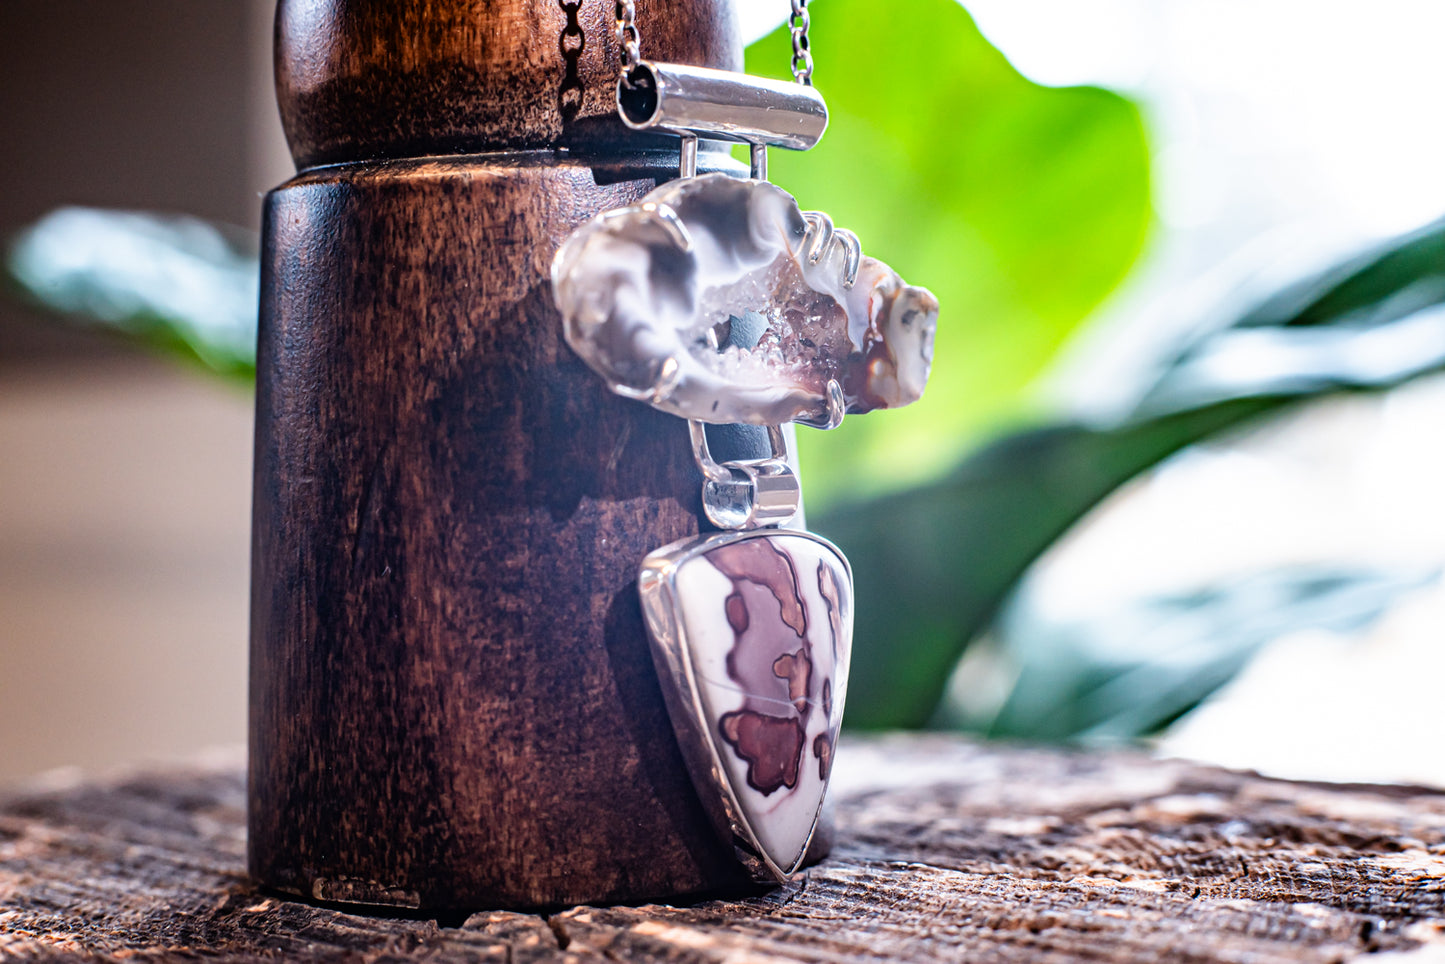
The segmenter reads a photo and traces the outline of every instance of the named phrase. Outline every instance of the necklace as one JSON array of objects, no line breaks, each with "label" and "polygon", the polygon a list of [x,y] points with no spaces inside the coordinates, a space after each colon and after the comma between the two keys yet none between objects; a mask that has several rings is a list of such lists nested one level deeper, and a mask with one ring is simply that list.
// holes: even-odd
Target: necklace
[{"label": "necklace", "polygon": [[[616,392],[688,420],[693,454],[701,474],[703,515],[718,529],[653,551],[642,562],[638,582],[645,623],[674,729],[703,804],[739,859],[757,879],[786,880],[801,867],[825,797],[842,716],[852,632],[852,574],[843,554],[824,538],[790,525],[801,509],[801,485],[788,457],[787,423],[834,429],[847,414],[904,406],[920,397],[929,373],[938,306],[929,291],[908,285],[884,263],[863,256],[859,240],[820,212],[803,212],[791,195],[767,181],[767,147],[808,150],[827,129],[827,105],[814,86],[807,0],[790,0],[793,84],[717,70],[644,60],[633,0],[616,0],[616,27],[621,53],[617,97],[619,116],[628,128],[679,136],[679,176],[628,207],[604,212],[575,230],[555,255],[551,279],[568,343]],[[707,425],[763,425],[771,452],[766,458],[713,460]],[[751,177],[697,173],[698,138],[750,144]]]}]

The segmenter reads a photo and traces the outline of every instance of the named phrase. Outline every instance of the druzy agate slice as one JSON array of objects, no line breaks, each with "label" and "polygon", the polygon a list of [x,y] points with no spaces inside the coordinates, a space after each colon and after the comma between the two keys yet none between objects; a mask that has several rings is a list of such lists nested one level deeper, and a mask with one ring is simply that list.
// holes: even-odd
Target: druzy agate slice
[{"label": "druzy agate slice", "polygon": [[829,382],[837,382],[849,413],[904,406],[920,398],[931,367],[938,303],[928,290],[908,285],[884,263],[860,255],[855,239],[820,216],[801,212],[792,196],[771,183],[712,174],[666,183],[629,208],[606,212],[578,228],[561,247],[553,263],[553,287],[568,343],[617,392],[682,417],[717,423],[781,424],[789,421],[828,422]]},{"label": "druzy agate slice", "polygon": [[848,565],[831,543],[795,529],[758,531],[708,536],[662,549],[647,558],[640,581],[643,606],[673,720],[703,799],[722,799],[726,813],[718,819],[751,849],[766,857],[773,876],[785,876],[801,865],[828,783],[843,708],[852,631],[852,584]]}]

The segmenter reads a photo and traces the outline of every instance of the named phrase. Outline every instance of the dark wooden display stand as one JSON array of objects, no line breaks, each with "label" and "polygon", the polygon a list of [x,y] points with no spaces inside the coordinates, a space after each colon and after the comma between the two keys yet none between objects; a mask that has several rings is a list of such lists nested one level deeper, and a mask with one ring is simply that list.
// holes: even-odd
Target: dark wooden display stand
[{"label": "dark wooden display stand", "polygon": [[[630,202],[677,172],[676,140],[629,136],[614,116],[617,51],[610,2],[547,0],[281,0],[276,71],[282,115],[300,174],[267,197],[258,386],[253,555],[249,869],[261,883],[312,899],[417,908],[521,907],[736,891],[744,883],[706,821],[674,742],[642,629],[634,579],[644,553],[699,530],[699,482],[683,422],[613,396],[563,343],[548,281],[551,255],[570,229],[600,210]],[[736,70],[742,55],[727,0],[646,0],[638,14],[648,56]],[[702,169],[736,166],[727,155],[703,155]]]},{"label": "dark wooden display stand", "polygon": [[[1130,755],[983,748],[946,738],[897,738],[875,743],[845,742],[839,754],[838,837],[833,856],[796,884],[751,899],[678,906],[580,907],[539,914],[493,911],[458,915],[358,916],[261,892],[244,872],[244,790],[240,764],[188,769],[30,794],[0,805],[0,956],[70,957],[96,961],[218,961],[643,962],[1090,961],[1141,962],[1434,962],[1445,953],[1445,793],[1420,788],[1292,783]],[[1412,952],[1410,957],[1372,957],[1373,952]]]}]

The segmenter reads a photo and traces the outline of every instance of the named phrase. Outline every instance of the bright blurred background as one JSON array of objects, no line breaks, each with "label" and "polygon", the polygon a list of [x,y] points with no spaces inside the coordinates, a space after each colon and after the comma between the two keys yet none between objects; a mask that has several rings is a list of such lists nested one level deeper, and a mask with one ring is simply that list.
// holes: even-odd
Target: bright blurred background
[{"label": "bright blurred background", "polygon": [[[1444,406],[1445,228],[1420,229],[1445,213],[1444,77],[1434,47],[1445,31],[1445,8],[1427,0],[1355,4],[1250,0],[935,0],[814,0],[816,79],[834,114],[824,145],[807,155],[772,154],[773,177],[943,300],[934,384],[916,408],[802,436],[812,523],[844,546],[859,573],[859,622],[850,727],[955,727],[994,737],[1053,742],[1148,742],[1160,751],[1292,777],[1445,783],[1436,681],[1445,676],[1445,503]],[[136,0],[121,7],[70,0],[9,0],[0,7],[0,119],[14,148],[0,160],[11,296],[0,309],[0,782],[67,765],[89,767],[166,758],[244,739],[250,432],[246,319],[254,317],[253,247],[261,192],[291,175],[268,75],[270,0],[199,6],[186,0]],[[740,2],[750,69],[779,76],[787,62],[781,0]],[[51,211],[74,206],[186,214],[197,222]]]},{"label": "bright blurred background", "polygon": [[[0,784],[62,766],[104,767],[130,761],[171,758],[205,746],[244,741],[252,399],[247,389],[174,364],[117,338],[0,292]],[[293,173],[276,112],[269,61],[273,4],[263,0],[199,4],[185,0],[4,0],[0,7],[0,231],[6,237],[63,206],[179,212],[252,231],[260,228],[260,194]]]}]

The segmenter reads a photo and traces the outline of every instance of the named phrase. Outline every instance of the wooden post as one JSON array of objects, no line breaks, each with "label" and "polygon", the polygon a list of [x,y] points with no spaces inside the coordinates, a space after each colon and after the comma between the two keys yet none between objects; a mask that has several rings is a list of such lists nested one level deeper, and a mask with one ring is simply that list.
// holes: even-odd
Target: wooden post
[{"label": "wooden post", "polygon": [[[261,884],[324,901],[432,908],[530,907],[588,902],[629,902],[739,889],[744,884],[710,829],[675,746],[641,626],[634,576],[645,552],[699,530],[698,483],[683,422],[610,395],[563,343],[547,280],[551,255],[569,229],[598,211],[632,201],[676,170],[676,147],[661,139],[644,152],[613,116],[618,57],[610,3],[570,0],[281,0],[277,23],[278,101],[300,174],[266,198],[254,500],[249,817],[249,870]],[[647,56],[738,70],[742,53],[727,0],[645,0],[637,8]],[[713,170],[733,164],[725,155],[703,160]]]}]

